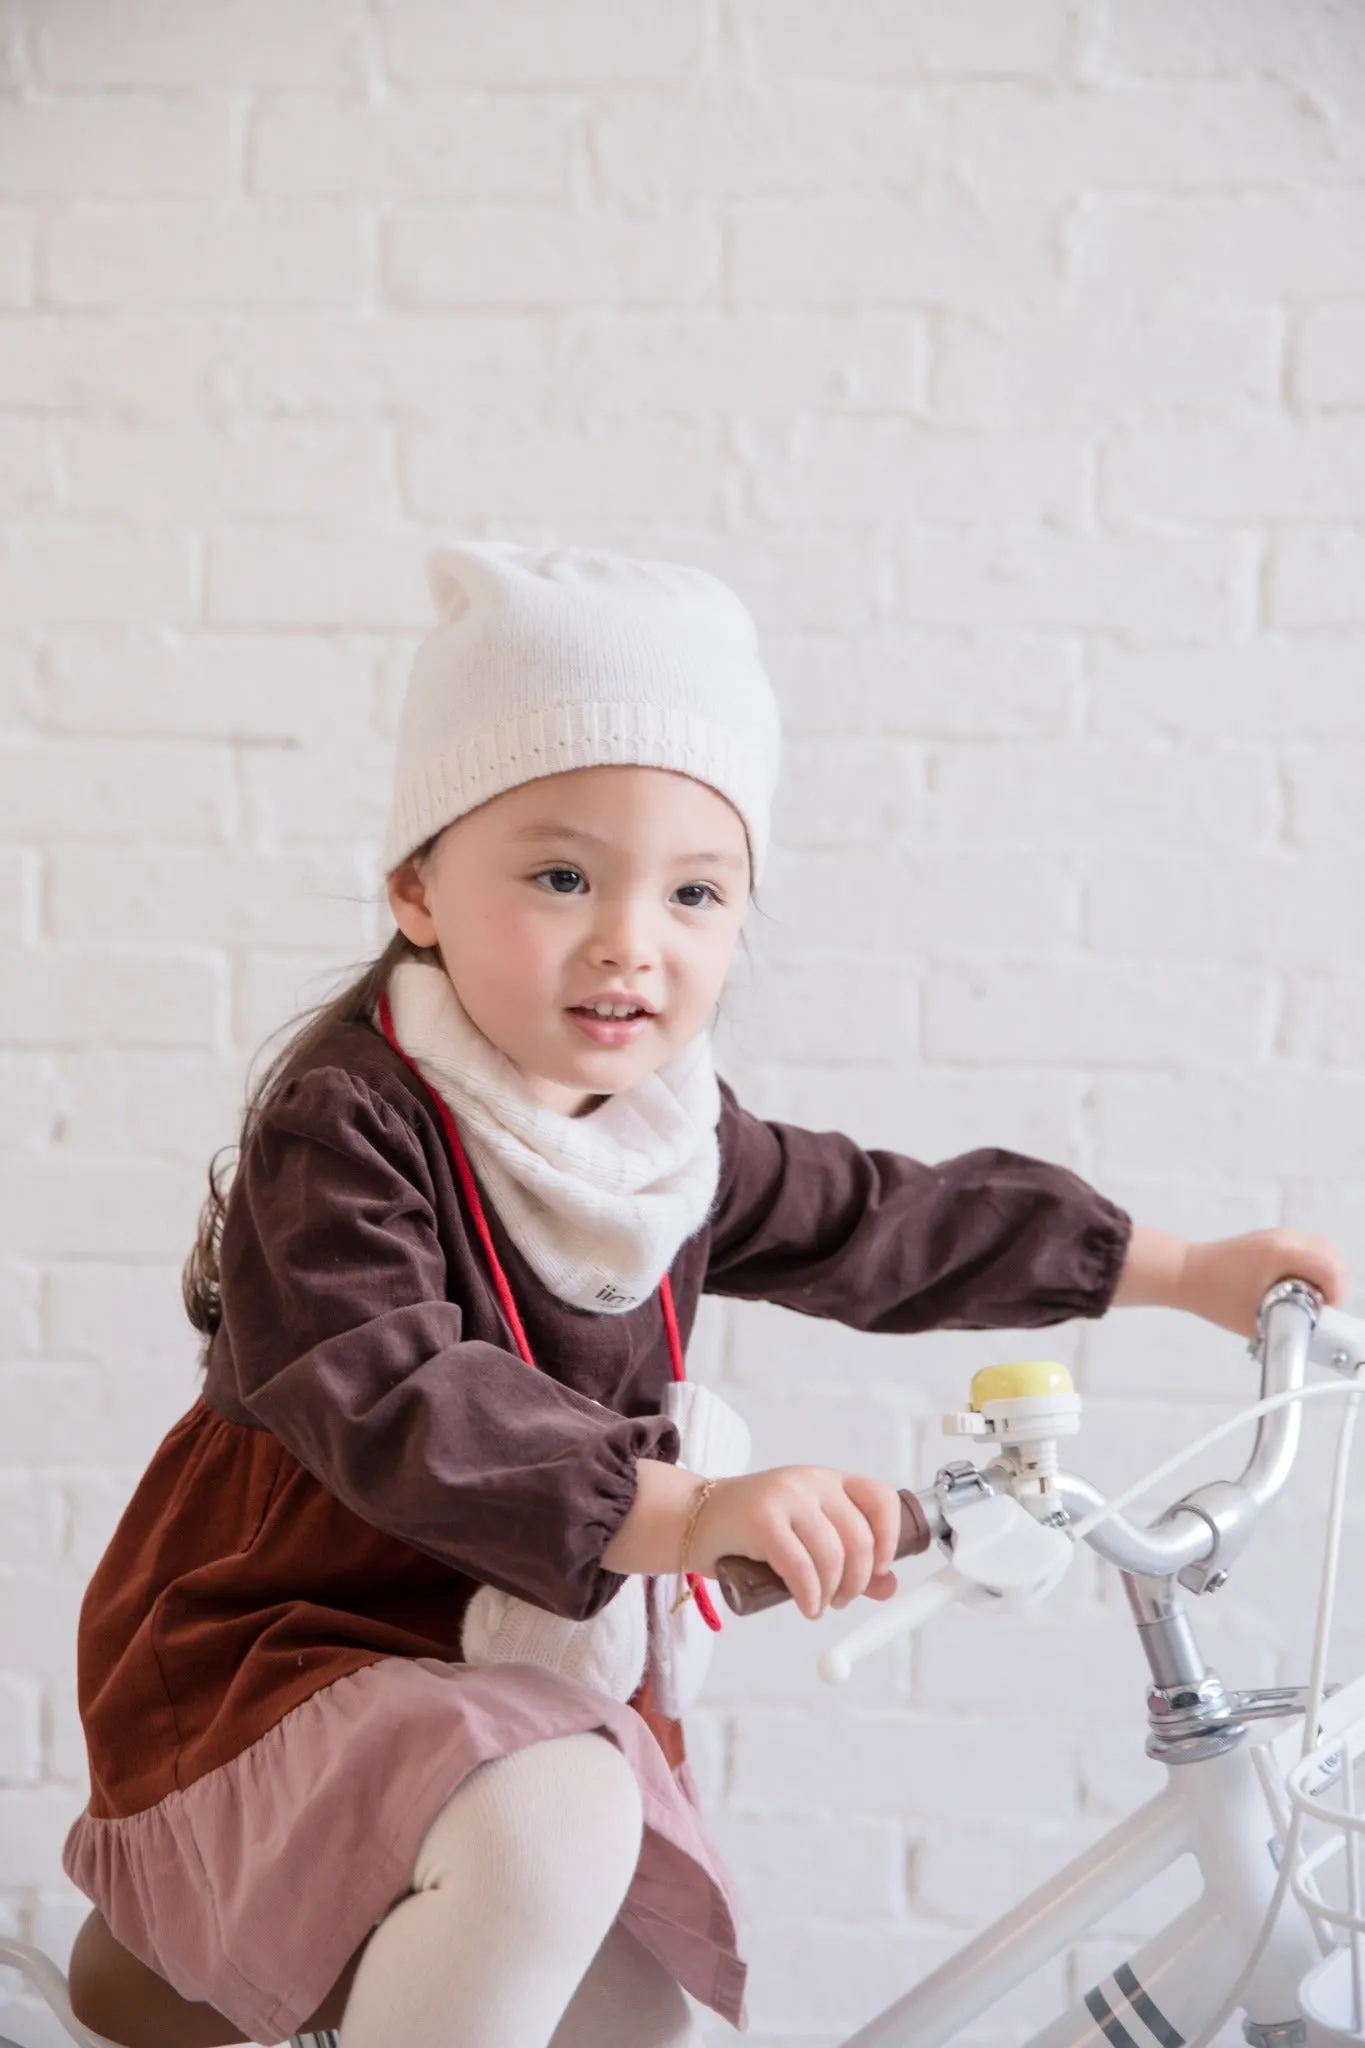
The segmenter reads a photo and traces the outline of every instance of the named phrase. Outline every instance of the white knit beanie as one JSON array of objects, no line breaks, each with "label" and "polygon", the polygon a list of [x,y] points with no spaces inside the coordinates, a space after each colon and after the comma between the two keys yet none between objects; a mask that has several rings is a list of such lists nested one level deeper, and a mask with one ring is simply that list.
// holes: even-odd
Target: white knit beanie
[{"label": "white knit beanie", "polygon": [[732,804],[746,826],[755,881],[764,863],[779,756],[779,718],[774,694],[758,657],[756,627],[746,608],[729,588],[699,568],[581,548],[541,549],[483,541],[439,549],[427,562],[439,622],[417,649],[399,723],[394,800],[382,858],[386,873],[454,820],[511,787],[560,771],[624,763],[675,770],[711,786]]}]

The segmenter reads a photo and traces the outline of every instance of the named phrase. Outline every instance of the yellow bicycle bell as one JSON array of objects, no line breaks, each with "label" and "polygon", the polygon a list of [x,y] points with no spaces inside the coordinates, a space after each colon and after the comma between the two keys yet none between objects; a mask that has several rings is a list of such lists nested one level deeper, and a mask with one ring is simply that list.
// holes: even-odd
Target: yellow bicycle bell
[{"label": "yellow bicycle bell", "polygon": [[1055,1440],[1078,1432],[1082,1405],[1068,1370],[1056,1360],[1033,1360],[998,1364],[977,1371],[970,1384],[970,1409],[943,1416],[945,1434],[983,1438],[998,1446],[1023,1480],[1032,1480],[1044,1488],[1059,1469]]}]

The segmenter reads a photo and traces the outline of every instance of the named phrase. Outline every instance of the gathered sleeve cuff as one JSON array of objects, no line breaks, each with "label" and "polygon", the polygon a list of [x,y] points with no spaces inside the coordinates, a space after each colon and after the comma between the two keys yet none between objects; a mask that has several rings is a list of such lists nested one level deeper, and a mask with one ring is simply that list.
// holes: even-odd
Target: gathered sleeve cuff
[{"label": "gathered sleeve cuff", "polygon": [[438,1237],[429,1164],[413,1121],[363,1081],[342,1069],[321,1068],[284,1084],[249,1136],[229,1198],[221,1258],[227,1384],[214,1387],[215,1347],[205,1397],[233,1418],[270,1430],[319,1481],[364,1520],[459,1571],[569,1618],[583,1619],[600,1609],[623,1582],[599,1560],[635,1498],[638,1458],[677,1459],[677,1429],[662,1417],[625,1417],[603,1407],[493,1343],[465,1338],[462,1307],[447,1298],[447,1261]]},{"label": "gathered sleeve cuff", "polygon": [[1104,1314],[1113,1301],[1133,1226],[1128,1214],[1067,1169],[997,1148],[982,1148],[933,1165],[887,1151],[863,1149],[841,1133],[819,1133],[760,1119],[745,1111],[722,1081],[721,1176],[714,1207],[706,1292],[768,1301],[877,1333],[1038,1326]]}]

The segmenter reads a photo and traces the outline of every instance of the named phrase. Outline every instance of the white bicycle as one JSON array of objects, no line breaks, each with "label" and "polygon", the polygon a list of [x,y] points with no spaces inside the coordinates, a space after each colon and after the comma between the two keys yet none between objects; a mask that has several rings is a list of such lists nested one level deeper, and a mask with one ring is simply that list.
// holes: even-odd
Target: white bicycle
[{"label": "white bicycle", "polygon": [[[1049,1363],[989,1367],[973,1379],[971,1410],[945,1419],[945,1427],[989,1447],[990,1461],[946,1464],[929,1491],[904,1495],[903,1555],[938,1543],[945,1565],[856,1627],[820,1659],[823,1676],[842,1683],[859,1660],[959,1600],[1003,1611],[1047,1597],[1082,1539],[1119,1569],[1150,1671],[1147,1753],[1168,1767],[1161,1792],[854,2034],[843,2048],[939,2048],[1177,1860],[1192,1854],[1203,1878],[1202,1895],[1065,2013],[1033,2035],[1028,2048],[1205,2048],[1237,2012],[1252,2048],[1358,2048],[1365,2040],[1365,1940],[1355,1766],[1365,1751],[1365,1676],[1334,1692],[1324,1682],[1355,1405],[1365,1392],[1365,1323],[1324,1308],[1308,1284],[1290,1279],[1266,1294],[1255,1344],[1262,1366],[1262,1399],[1111,1502],[1060,1467],[1058,1441],[1079,1429],[1081,1404],[1063,1367]],[[1348,1397],[1332,1490],[1312,1673],[1305,1686],[1230,1692],[1200,1654],[1180,1588],[1203,1594],[1222,1586],[1296,1460],[1303,1402],[1333,1393]],[[1241,1478],[1197,1487],[1144,1527],[1122,1511],[1178,1466],[1255,1415],[1258,1435]],[[727,1559],[721,1582],[735,1611],[751,1613],[786,1596],[767,1567]],[[1311,1365],[1343,1376],[1307,1385]]]},{"label": "white bicycle", "polygon": [[[1253,1349],[1261,1357],[1262,1399],[1112,1501],[1060,1468],[1058,1442],[1079,1429],[1081,1406],[1064,1368],[1048,1363],[991,1367],[973,1379],[971,1410],[947,1419],[947,1427],[984,1445],[987,1463],[950,1462],[922,1494],[904,1494],[904,1554],[938,1545],[942,1568],[853,1629],[821,1659],[824,1675],[841,1683],[860,1659],[959,1600],[1002,1611],[1041,1600],[1058,1582],[1081,1539],[1120,1570],[1150,1671],[1147,1753],[1167,1765],[1167,1783],[1155,1797],[853,2035],[843,2048],[939,2048],[1180,1857],[1192,1854],[1204,1879],[1201,1895],[1063,2015],[1034,2035],[1028,2048],[1204,2048],[1238,2011],[1251,2048],[1361,2048],[1365,2041],[1365,1932],[1356,1765],[1365,1754],[1365,1676],[1334,1692],[1324,1680],[1356,1404],[1365,1392],[1365,1323],[1324,1308],[1308,1284],[1288,1279],[1266,1294]],[[1299,1444],[1302,1403],[1333,1393],[1348,1399],[1333,1477],[1312,1670],[1305,1686],[1230,1692],[1201,1657],[1180,1588],[1202,1595],[1223,1584],[1291,1471]],[[1254,1415],[1257,1437],[1241,1478],[1197,1487],[1145,1527],[1124,1515],[1134,1498]],[[0,1962],[20,1970],[81,2048],[105,2048],[72,2014],[62,1974],[52,1960],[25,1943],[0,1940]],[[735,1612],[752,1613],[787,1595],[766,1567],[733,1558],[720,1566],[721,1587]],[[338,2033],[297,2035],[291,2048],[338,2048]],[[1309,1385],[1310,1366],[1339,1375]]]}]

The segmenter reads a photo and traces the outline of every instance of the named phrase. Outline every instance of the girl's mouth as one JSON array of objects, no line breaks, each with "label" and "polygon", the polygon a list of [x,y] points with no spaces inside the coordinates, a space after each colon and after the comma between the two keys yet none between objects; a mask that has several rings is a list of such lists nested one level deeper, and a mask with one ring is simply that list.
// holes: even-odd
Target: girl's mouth
[{"label": "girl's mouth", "polygon": [[566,1013],[578,1029],[595,1044],[606,1046],[623,1046],[635,1042],[654,1019],[649,1012],[641,1011],[623,1017],[600,1015],[593,1007],[581,1006],[569,1009]]}]

